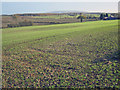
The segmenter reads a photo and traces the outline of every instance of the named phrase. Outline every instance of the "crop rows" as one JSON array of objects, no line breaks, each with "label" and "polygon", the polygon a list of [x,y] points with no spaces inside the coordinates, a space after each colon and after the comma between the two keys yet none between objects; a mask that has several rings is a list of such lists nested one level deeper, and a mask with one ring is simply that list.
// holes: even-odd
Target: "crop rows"
[{"label": "crop rows", "polygon": [[[58,28],[54,26],[53,27],[51,26],[47,28],[43,28],[43,30],[48,29],[49,34],[45,36],[37,36],[33,38],[35,39],[28,39],[26,38],[24,42],[18,38],[16,40],[18,39],[18,41],[14,41],[13,45],[9,40],[7,45],[7,43],[3,41],[3,66],[2,64],[3,74],[2,72],[3,87],[8,88],[12,87],[17,88],[26,88],[24,87],[30,88],[34,87],[37,88],[44,87],[48,88],[60,87],[77,88],[81,88],[110,87],[120,88],[118,84],[119,80],[118,77],[120,73],[118,59],[119,54],[118,47],[118,34],[117,21],[98,21],[100,22],[95,22],[102,25],[103,25],[103,23],[107,25],[102,27],[104,27],[105,28],[99,27],[101,26],[95,27],[94,24],[96,23],[87,24],[90,22],[83,24],[78,24],[74,25],[77,27],[74,27],[68,24],[64,25],[64,30],[62,26],[62,25]],[[4,36],[3,40],[6,40],[7,36],[5,36],[6,33],[10,35],[13,31],[8,30],[4,31],[3,32]],[[22,32],[26,33],[33,32],[34,36],[39,34],[34,33],[35,31],[29,28],[28,32]],[[41,28],[40,26],[38,29],[38,33],[42,33]],[[21,32],[20,30],[16,28],[16,32],[15,34],[20,31]],[[59,30],[60,28],[62,28],[60,33]],[[10,36],[8,36],[12,38],[14,37]],[[25,34],[28,35],[32,35],[30,34]],[[54,35],[53,31],[55,31]],[[68,31],[64,31],[67,30],[68,28]],[[113,23],[114,22],[114,24],[110,24]],[[69,28],[71,27],[72,29]],[[49,29],[51,28],[52,30]]]}]

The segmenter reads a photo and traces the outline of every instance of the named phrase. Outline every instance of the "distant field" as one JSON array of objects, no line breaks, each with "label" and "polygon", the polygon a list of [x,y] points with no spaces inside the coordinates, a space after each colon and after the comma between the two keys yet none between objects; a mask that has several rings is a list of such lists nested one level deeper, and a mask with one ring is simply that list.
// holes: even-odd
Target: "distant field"
[{"label": "distant field", "polygon": [[2,67],[3,70],[2,75],[2,83],[3,88],[25,88],[25,87],[29,88],[36,87],[34,88],[47,87],[67,87],[84,88],[88,87],[92,88],[99,87],[112,87],[120,88],[118,84],[118,77],[120,74],[118,59],[119,54],[118,51],[118,20],[111,20],[106,21],[99,21],[79,23],[61,24],[52,25],[38,26],[33,26],[13,28],[2,29],[2,33],[3,57],[2,55],[3,60]]},{"label": "distant field", "polygon": [[49,15],[45,16],[33,16],[33,18],[53,18],[57,19],[64,18],[76,18],[78,16],[74,16],[64,15]]},{"label": "distant field", "polygon": [[[20,15],[13,16],[15,15],[7,16],[2,16],[2,28],[9,28],[10,23],[14,28],[16,24],[17,25],[21,22],[31,22],[32,24],[32,26],[41,25],[45,25],[56,24],[71,23],[80,22],[80,20],[76,18],[80,15],[79,14],[75,15],[71,14],[72,15],[68,14],[64,14],[60,15],[61,14],[54,14],[56,15],[52,14],[54,15],[47,14],[43,15],[42,14],[39,16],[28,16],[30,15],[26,16],[27,15],[19,16]],[[98,14],[84,14],[84,16],[88,17],[92,17],[90,18],[88,19],[87,17],[87,22],[88,21],[92,21],[99,20],[100,15]],[[84,22],[86,21],[84,18],[83,22]],[[96,17],[96,19],[94,18],[93,17]]]}]

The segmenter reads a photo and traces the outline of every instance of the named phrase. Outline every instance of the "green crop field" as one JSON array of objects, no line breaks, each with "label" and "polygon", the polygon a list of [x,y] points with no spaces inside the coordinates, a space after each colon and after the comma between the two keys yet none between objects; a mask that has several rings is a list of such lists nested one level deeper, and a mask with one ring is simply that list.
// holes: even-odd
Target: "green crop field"
[{"label": "green crop field", "polygon": [[24,87],[30,88],[34,87],[36,88],[45,87],[49,88],[60,87],[83,88],[90,87],[88,88],[103,87],[112,87],[120,88],[118,84],[119,80],[118,77],[120,74],[118,59],[119,54],[118,51],[118,20],[109,20],[107,21],[97,21],[80,23],[60,24],[53,25],[37,26],[33,26],[13,28],[3,29],[2,32],[2,43],[3,47],[2,58],[3,58],[2,65],[2,83],[3,88],[26,88]]},{"label": "green crop field", "polygon": [[74,16],[64,15],[50,15],[52,16],[48,15],[46,16],[34,16],[31,18],[52,18],[56,19],[65,18],[76,18],[78,16]]}]

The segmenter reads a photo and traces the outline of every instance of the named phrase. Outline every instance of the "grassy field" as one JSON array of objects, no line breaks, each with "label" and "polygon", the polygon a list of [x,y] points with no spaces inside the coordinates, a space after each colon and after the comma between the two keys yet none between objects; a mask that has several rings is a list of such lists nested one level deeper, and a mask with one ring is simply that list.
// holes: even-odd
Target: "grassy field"
[{"label": "grassy field", "polygon": [[63,15],[50,15],[52,16],[48,15],[46,16],[33,16],[33,18],[53,18],[57,19],[64,18],[76,18],[76,16]]},{"label": "grassy field", "polygon": [[[33,26],[39,25],[37,26],[44,25],[56,24],[71,23],[75,23],[80,22],[80,20],[76,18],[80,15],[78,14],[74,16],[71,16],[68,14],[59,15],[59,14],[54,15],[53,13],[53,15],[47,14],[43,15],[37,16],[2,16],[2,27],[5,28],[10,28],[9,25],[12,24],[12,26],[16,27],[13,25],[20,25],[18,24],[22,22],[26,22],[30,21],[32,23],[32,27]],[[98,14],[83,14],[83,17],[84,15],[87,19],[87,21],[96,21],[94,20],[99,20],[99,16],[101,15]],[[85,22],[86,21],[84,18],[83,22]],[[94,17],[95,15],[96,19],[92,17]],[[89,18],[90,17],[92,18]]]},{"label": "grassy field", "polygon": [[69,87],[74,88],[72,87],[84,88],[88,87],[92,88],[99,87],[112,87],[120,88],[118,84],[120,72],[118,60],[118,20],[113,20],[111,21],[99,21],[79,23],[61,24],[52,25],[38,26],[33,26],[14,28],[2,29],[3,49],[3,54],[2,59],[3,57],[2,67],[3,71],[2,74],[2,78],[3,88],[9,88],[13,87],[16,88],[20,87],[25,88],[25,87],[30,88],[34,87],[38,88],[43,87]]}]

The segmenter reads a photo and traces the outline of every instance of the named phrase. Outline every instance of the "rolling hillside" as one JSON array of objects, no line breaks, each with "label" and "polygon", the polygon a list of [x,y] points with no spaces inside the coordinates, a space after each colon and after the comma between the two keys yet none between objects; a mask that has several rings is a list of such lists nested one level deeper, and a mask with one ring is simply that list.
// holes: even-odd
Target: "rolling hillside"
[{"label": "rolling hillside", "polygon": [[118,77],[120,74],[118,59],[119,54],[118,49],[118,20],[111,20],[106,21],[99,21],[79,23],[61,24],[52,25],[38,26],[31,26],[25,27],[11,28],[3,29],[2,32],[3,57],[3,61],[2,65],[3,73],[2,72],[3,87],[8,88],[12,87],[15,88],[26,88],[24,87],[30,88],[34,87],[38,88],[43,87],[52,87],[52,88],[56,87],[83,88],[88,87],[92,88],[99,87],[112,87],[120,88],[118,84]]}]

